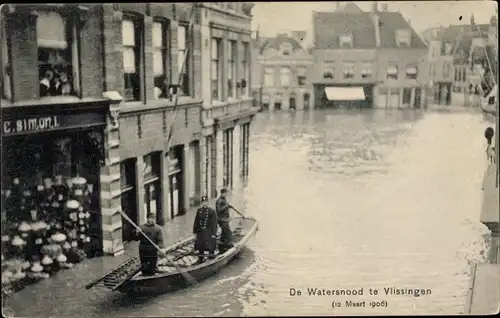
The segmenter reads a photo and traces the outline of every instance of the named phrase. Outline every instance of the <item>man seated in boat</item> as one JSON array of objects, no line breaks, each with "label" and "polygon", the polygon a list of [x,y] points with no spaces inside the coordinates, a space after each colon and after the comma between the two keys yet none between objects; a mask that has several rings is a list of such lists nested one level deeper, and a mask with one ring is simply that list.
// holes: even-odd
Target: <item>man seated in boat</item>
[{"label": "man seated in boat", "polygon": [[221,234],[221,238],[219,248],[219,252],[223,253],[227,250],[233,246],[232,241],[232,232],[230,228],[229,223],[230,215],[229,210],[231,207],[226,197],[227,191],[224,187],[220,192],[220,196],[216,202],[216,208],[218,223],[221,228],[222,233]]},{"label": "man seated in boat", "polygon": [[198,263],[201,263],[205,261],[205,252],[209,252],[209,258],[213,258],[216,246],[217,222],[217,217],[216,213],[213,209],[208,206],[208,199],[205,195],[202,198],[202,206],[199,208],[195,217],[193,228],[193,232],[196,236],[195,245],[195,249],[199,254],[199,258]]},{"label": "man seated in boat", "polygon": [[[155,214],[149,212],[147,216],[147,221],[145,225],[140,226],[141,231],[135,231],[136,240],[140,240],[139,249],[139,254],[140,260],[142,267],[142,274],[146,276],[154,275],[157,271],[158,251],[158,247],[163,250],[164,246],[163,234],[161,227],[155,223]],[[149,239],[149,240],[144,236],[146,235]],[[156,246],[151,243],[152,241]]]}]

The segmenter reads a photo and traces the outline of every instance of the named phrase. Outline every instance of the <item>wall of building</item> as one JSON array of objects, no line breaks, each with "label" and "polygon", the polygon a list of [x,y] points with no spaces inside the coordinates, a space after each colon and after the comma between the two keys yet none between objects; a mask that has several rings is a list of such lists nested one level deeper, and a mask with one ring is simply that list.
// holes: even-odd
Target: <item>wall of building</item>
[{"label": "wall of building", "polygon": [[[425,104],[425,93],[428,86],[428,72],[427,55],[428,53],[426,49],[379,49],[377,55],[377,79],[378,87],[377,98],[374,105],[379,108],[423,107]],[[386,71],[388,67],[393,65],[398,67],[398,80],[393,80],[387,79],[387,75]],[[410,66],[416,66],[418,71],[416,79],[409,79],[406,75],[406,68]],[[406,105],[403,101],[403,93],[405,88],[411,90],[410,105]],[[392,101],[387,103],[382,95],[394,96],[388,98]],[[414,105],[415,98],[419,99],[418,105]]]}]

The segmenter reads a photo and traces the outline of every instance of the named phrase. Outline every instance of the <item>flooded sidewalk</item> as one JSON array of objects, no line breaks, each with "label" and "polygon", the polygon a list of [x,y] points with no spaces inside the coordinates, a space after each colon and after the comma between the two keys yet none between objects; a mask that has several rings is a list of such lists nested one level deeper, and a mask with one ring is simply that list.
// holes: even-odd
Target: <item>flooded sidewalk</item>
[{"label": "flooded sidewalk", "polygon": [[[50,317],[68,317],[79,311],[74,305],[80,306],[88,312],[88,308],[96,306],[96,299],[108,297],[116,293],[102,288],[86,290],[85,285],[110,271],[128,259],[138,255],[138,242],[130,242],[125,245],[125,252],[117,257],[106,256],[89,259],[76,265],[70,269],[61,271],[50,278],[41,281],[9,296],[3,303],[3,313],[9,317]],[[197,208],[191,208],[186,214],[169,221],[162,227],[165,242],[165,246],[169,246],[191,235],[193,223]],[[209,205],[214,207],[214,202]],[[65,303],[72,306],[64,306]]]}]

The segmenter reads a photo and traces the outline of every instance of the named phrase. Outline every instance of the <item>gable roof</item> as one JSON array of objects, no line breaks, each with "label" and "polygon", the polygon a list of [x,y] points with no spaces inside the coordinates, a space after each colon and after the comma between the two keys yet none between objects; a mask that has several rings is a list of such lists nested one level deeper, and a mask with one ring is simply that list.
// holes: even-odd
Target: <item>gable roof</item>
[{"label": "gable roof", "polygon": [[282,44],[285,43],[290,43],[292,46],[293,51],[297,50],[298,49],[302,49],[302,47],[298,41],[291,37],[286,34],[279,34],[275,37],[267,37],[262,39],[262,43],[260,52],[261,54],[263,53],[265,49],[272,48],[278,50],[280,50]]},{"label": "gable roof", "polygon": [[380,48],[398,48],[396,41],[396,31],[401,29],[410,30],[411,32],[411,48],[423,49],[428,48],[424,41],[420,38],[416,32],[408,22],[404,18],[400,12],[378,12],[379,19],[380,37]]},{"label": "gable roof", "polygon": [[370,13],[366,12],[356,13],[334,12],[315,12],[313,15],[314,39],[314,44],[316,49],[331,49],[340,48],[339,37],[346,34],[352,34],[353,42],[353,48],[361,49],[376,48],[375,31],[374,25],[371,18]]}]

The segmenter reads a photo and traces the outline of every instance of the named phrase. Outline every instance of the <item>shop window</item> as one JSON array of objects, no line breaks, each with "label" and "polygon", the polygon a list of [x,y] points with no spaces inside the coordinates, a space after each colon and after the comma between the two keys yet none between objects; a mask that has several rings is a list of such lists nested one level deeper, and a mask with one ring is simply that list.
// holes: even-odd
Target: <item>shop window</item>
[{"label": "shop window", "polygon": [[249,96],[249,75],[250,73],[249,69],[250,65],[249,61],[251,56],[249,43],[245,42],[243,44],[243,55],[241,58],[241,64],[242,74],[243,78],[240,81],[241,96]]},{"label": "shop window", "polygon": [[221,39],[217,38],[212,38],[211,45],[211,82],[212,96],[212,100],[222,100],[221,91],[221,85],[222,87],[221,78],[221,67],[220,63],[221,53]]},{"label": "shop window", "polygon": [[236,51],[237,46],[236,45],[237,42],[232,40],[228,42],[228,67],[227,80],[228,97],[232,97],[231,98],[236,96],[236,69],[235,65]]},{"label": "shop window", "polygon": [[143,52],[141,35],[143,30],[143,25],[142,20],[136,17],[126,16],[122,22],[122,35],[123,57],[123,66],[125,90],[124,95],[124,101],[137,101],[141,100],[142,82],[141,77],[142,61],[141,57]]},{"label": "shop window", "polygon": [[160,162],[161,158],[161,154],[158,152],[156,153],[149,154],[143,157],[144,163],[143,169],[144,185],[144,212],[146,216],[148,212],[149,213],[154,213],[159,219],[160,209],[159,211],[160,203],[160,195],[161,183],[160,172],[161,166]]},{"label": "shop window", "polygon": [[170,56],[169,43],[170,42],[169,35],[169,28],[170,26],[168,21],[158,20],[159,21],[154,21],[152,29],[153,35],[153,67],[154,81],[155,99],[166,98],[168,94],[168,87],[171,80]]},{"label": "shop window", "polygon": [[9,34],[7,30],[7,24],[4,20],[4,23],[1,27],[1,40],[0,44],[1,48],[1,57],[0,55],[2,71],[0,75],[1,90],[1,94],[2,99],[11,100],[12,96],[11,62],[10,54],[10,39]]},{"label": "shop window", "polygon": [[181,78],[180,83],[180,93],[185,96],[191,96],[190,78],[191,70],[191,66],[192,48],[190,45],[192,42],[191,33],[189,29],[189,24],[183,23],[178,25],[178,37],[177,41],[178,45],[178,69],[180,73]]},{"label": "shop window", "polygon": [[79,95],[80,91],[79,72],[78,39],[79,38],[77,26],[71,19],[65,17],[54,11],[40,11],[36,21],[37,44],[38,54],[38,68],[40,84],[39,89],[40,97],[68,95]]},{"label": "shop window", "polygon": [[223,179],[223,186],[231,188],[233,184],[233,129],[228,129],[223,131],[223,172],[224,170]]}]

